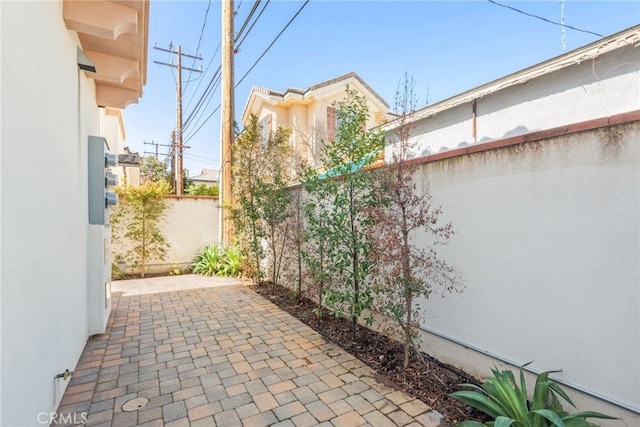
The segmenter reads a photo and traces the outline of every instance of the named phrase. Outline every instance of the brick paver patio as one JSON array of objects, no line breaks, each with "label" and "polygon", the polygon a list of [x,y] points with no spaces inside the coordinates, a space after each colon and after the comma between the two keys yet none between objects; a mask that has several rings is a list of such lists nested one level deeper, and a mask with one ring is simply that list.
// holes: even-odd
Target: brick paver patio
[{"label": "brick paver patio", "polygon": [[[86,414],[87,426],[309,426],[437,426],[442,416],[423,403],[399,391],[377,382],[371,369],[236,280],[210,278],[189,275],[113,282],[113,307],[106,333],[89,339],[59,408],[61,414]],[[140,402],[143,406],[136,410],[123,410],[124,403],[138,398],[124,407]]]}]

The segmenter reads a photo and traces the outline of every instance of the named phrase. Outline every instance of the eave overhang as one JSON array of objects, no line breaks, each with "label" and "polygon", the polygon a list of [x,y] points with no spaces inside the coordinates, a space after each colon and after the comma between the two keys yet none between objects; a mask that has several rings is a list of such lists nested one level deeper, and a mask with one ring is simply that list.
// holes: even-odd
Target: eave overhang
[{"label": "eave overhang", "polygon": [[121,0],[117,1],[101,0],[63,0],[63,16],[67,28],[77,32],[83,53],[89,58],[95,67],[95,72],[83,67],[84,73],[95,81],[97,104],[102,107],[123,108],[132,103],[137,103],[142,94],[143,87],[146,83],[149,9],[149,0]]}]

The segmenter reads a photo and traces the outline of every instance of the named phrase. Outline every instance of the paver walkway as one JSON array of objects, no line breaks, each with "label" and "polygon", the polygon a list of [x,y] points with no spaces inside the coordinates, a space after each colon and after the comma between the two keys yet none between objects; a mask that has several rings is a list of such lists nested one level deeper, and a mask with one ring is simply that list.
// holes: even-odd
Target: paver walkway
[{"label": "paver walkway", "polygon": [[[376,381],[370,368],[238,281],[189,275],[113,282],[113,307],[106,333],[89,339],[59,408],[61,414],[86,414],[87,426],[316,426],[438,426],[441,416],[423,403]],[[138,410],[124,411],[123,404],[137,398],[124,409],[136,402],[147,403]]]}]

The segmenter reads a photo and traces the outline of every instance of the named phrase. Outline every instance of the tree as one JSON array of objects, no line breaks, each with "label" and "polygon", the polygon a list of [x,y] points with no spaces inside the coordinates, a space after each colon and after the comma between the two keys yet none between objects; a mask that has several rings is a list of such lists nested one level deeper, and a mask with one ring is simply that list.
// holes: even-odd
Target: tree
[{"label": "tree", "polygon": [[417,167],[409,163],[413,147],[410,135],[416,124],[410,119],[418,100],[414,94],[414,80],[406,75],[396,94],[396,111],[400,112],[394,138],[390,141],[391,151],[391,162],[381,173],[380,182],[384,190],[384,202],[373,212],[377,227],[372,235],[376,249],[374,257],[376,261],[380,311],[394,322],[389,331],[400,338],[404,345],[404,368],[408,366],[410,349],[414,347],[418,336],[420,309],[413,304],[418,296],[428,298],[434,286],[439,286],[448,291],[459,290],[460,282],[453,268],[437,256],[436,246],[446,244],[454,233],[451,223],[439,224],[442,211],[440,207],[434,207],[428,183],[419,189],[414,179]]},{"label": "tree", "polygon": [[303,269],[303,246],[305,242],[305,230],[303,206],[302,191],[301,185],[290,190],[292,193],[290,199],[290,204],[289,209],[291,213],[287,220],[288,237],[287,240],[287,254],[293,254],[292,259],[295,263],[295,295],[296,303],[299,303],[302,293]]},{"label": "tree", "polygon": [[165,182],[170,185],[171,181],[171,174],[168,165],[167,159],[160,161],[156,156],[147,156],[142,159],[141,172],[142,178],[144,181],[161,182]]},{"label": "tree", "polygon": [[195,183],[189,182],[186,186],[185,191],[184,189],[184,194],[188,195],[199,196],[219,196],[219,184],[215,183],[211,185],[201,184],[196,185]]},{"label": "tree", "polygon": [[140,276],[144,277],[149,259],[164,260],[167,250],[170,246],[160,229],[159,225],[164,216],[168,206],[165,196],[170,192],[168,182],[147,180],[138,187],[127,185],[116,187],[115,190],[119,198],[119,203],[110,220],[113,228],[112,241],[116,243],[124,240],[124,245],[127,249],[125,255],[116,255],[116,258],[123,258],[135,268],[139,269]]},{"label": "tree", "polygon": [[[371,210],[378,202],[375,174],[369,169],[384,148],[384,137],[378,129],[366,130],[366,123],[369,114],[365,98],[347,86],[345,99],[336,103],[337,130],[334,140],[323,146],[322,161],[325,172],[321,175],[308,170],[303,181],[306,189],[310,192],[310,204],[306,210],[316,242],[323,239],[326,252],[326,262],[322,261],[320,266],[331,280],[330,286],[323,289],[325,305],[336,315],[351,320],[353,339],[357,337],[357,324],[364,311],[372,307],[373,298],[371,290],[367,285],[373,270],[371,257],[372,247],[370,228],[374,225]],[[370,317],[364,320],[371,321]]]},{"label": "tree", "polygon": [[272,255],[272,281],[277,283],[281,256],[277,249],[278,243],[282,244],[284,237],[278,228],[286,218],[289,204],[287,188],[288,183],[289,131],[278,127],[275,133],[264,136],[256,115],[251,115],[248,125],[238,136],[232,150],[233,159],[234,197],[231,213],[239,246],[246,250],[249,262],[252,267],[254,280],[260,282],[263,277],[261,263],[265,256],[263,242],[265,239]]}]

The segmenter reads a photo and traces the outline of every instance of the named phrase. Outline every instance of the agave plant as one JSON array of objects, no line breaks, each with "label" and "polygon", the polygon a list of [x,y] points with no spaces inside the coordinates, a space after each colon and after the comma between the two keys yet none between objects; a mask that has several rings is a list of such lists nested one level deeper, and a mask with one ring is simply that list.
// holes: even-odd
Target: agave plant
[{"label": "agave plant", "polygon": [[563,410],[559,397],[575,407],[574,403],[558,384],[548,379],[549,375],[558,371],[546,371],[537,376],[532,400],[528,401],[526,383],[524,378],[523,367],[520,368],[520,385],[518,386],[513,372],[492,369],[493,377],[488,377],[481,387],[473,384],[461,384],[461,386],[474,389],[454,392],[450,396],[467,404],[490,416],[495,420],[484,423],[476,421],[464,421],[456,425],[460,427],[478,427],[482,426],[497,427],[548,427],[552,426],[563,427],[592,427],[596,425],[586,420],[588,418],[613,419],[616,418],[597,412],[588,411],[571,414]]}]

